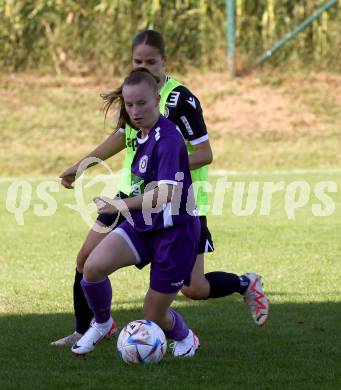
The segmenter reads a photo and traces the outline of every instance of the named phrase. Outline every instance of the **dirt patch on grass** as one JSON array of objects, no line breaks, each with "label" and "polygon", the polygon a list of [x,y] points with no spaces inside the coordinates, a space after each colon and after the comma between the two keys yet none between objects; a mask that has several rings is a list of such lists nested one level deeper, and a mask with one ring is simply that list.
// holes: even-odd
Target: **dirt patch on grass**
[{"label": "dirt patch on grass", "polygon": [[[193,93],[197,95],[201,102],[204,110],[205,118],[210,133],[217,138],[220,134],[229,133],[242,136],[262,136],[262,134],[283,135],[290,135],[308,132],[318,134],[324,131],[326,125],[331,119],[328,111],[341,108],[341,76],[328,74],[311,74],[307,76],[276,76],[262,73],[242,78],[231,78],[228,74],[210,72],[205,74],[196,73],[192,75],[178,78],[189,86]],[[91,78],[75,77],[58,78],[53,76],[19,75],[0,76],[0,98],[14,108],[18,108],[23,103],[21,97],[31,93],[37,97],[43,98],[47,91],[70,88],[91,93],[98,93],[109,90],[117,86],[120,80],[107,77],[100,80]],[[28,104],[34,104],[34,99],[32,99]]]},{"label": "dirt patch on grass", "polygon": [[[185,83],[201,101],[214,153],[216,166],[220,168],[237,169],[253,166],[261,168],[335,166],[341,164],[340,150],[341,136],[341,76],[325,74],[283,76],[274,71],[270,74],[260,73],[247,77],[231,79],[228,74],[216,73],[194,74],[174,77]],[[100,80],[92,78],[72,77],[59,78],[51,76],[29,75],[0,75],[0,115],[3,152],[0,167],[1,172],[13,174],[56,172],[73,163],[100,143],[112,130],[109,121],[104,124],[99,93],[113,89],[120,83],[121,79],[106,77]],[[120,158],[115,158],[113,163],[118,170],[121,162]]]},{"label": "dirt patch on grass", "polygon": [[341,104],[341,76],[313,75],[304,79],[298,77],[268,78],[264,75],[232,79],[228,75],[211,73],[203,77],[195,76],[188,78],[188,84],[193,86],[192,90],[201,100],[207,124],[210,131],[217,134],[231,133],[243,136],[256,136],[266,133],[290,135],[308,132],[318,134],[324,131],[326,124],[329,120],[328,107],[324,110],[318,109],[328,97],[330,107]]}]

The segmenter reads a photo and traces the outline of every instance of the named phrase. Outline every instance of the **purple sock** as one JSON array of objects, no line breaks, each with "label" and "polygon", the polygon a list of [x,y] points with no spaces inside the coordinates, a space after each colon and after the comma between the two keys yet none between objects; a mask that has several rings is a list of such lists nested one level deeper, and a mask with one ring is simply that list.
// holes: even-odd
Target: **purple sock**
[{"label": "purple sock", "polygon": [[97,323],[103,323],[109,320],[111,308],[112,290],[110,282],[108,278],[98,282],[89,282],[83,278],[81,284],[83,290],[89,306],[93,312]]},{"label": "purple sock", "polygon": [[168,309],[173,318],[173,323],[171,329],[168,331],[164,331],[166,337],[172,339],[176,341],[180,341],[184,339],[188,334],[189,333],[189,329],[188,327],[179,313],[172,309]]}]

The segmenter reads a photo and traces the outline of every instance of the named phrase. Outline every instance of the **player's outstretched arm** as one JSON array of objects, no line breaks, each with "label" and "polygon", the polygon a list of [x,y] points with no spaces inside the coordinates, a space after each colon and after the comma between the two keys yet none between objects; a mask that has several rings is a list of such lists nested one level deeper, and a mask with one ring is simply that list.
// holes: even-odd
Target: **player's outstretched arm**
[{"label": "player's outstretched arm", "polygon": [[[86,156],[79,161],[74,165],[70,167],[60,174],[61,183],[64,187],[69,189],[73,188],[73,184],[76,179],[76,177],[79,165],[87,158],[93,157],[103,161],[115,155],[125,148],[125,139],[124,134],[119,131],[116,131],[110,135],[107,139]],[[86,168],[96,165],[99,162],[94,162],[86,165]],[[79,176],[82,172],[78,172]]]}]

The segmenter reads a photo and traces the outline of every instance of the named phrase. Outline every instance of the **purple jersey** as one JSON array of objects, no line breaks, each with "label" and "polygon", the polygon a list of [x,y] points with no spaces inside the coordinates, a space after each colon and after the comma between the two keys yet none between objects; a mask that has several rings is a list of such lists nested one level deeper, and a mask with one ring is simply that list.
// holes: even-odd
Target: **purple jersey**
[{"label": "purple jersey", "polygon": [[151,209],[151,204],[147,209],[143,205],[143,210],[131,211],[131,215],[134,223],[134,228],[138,231],[147,231],[165,229],[191,220],[196,214],[189,164],[188,155],[183,136],[177,127],[170,121],[161,115],[159,119],[145,138],[141,139],[139,133],[137,137],[137,148],[131,168],[132,176],[132,184],[130,196],[136,196],[153,189],[158,185],[163,183],[170,184],[174,186],[172,201],[157,209]]}]

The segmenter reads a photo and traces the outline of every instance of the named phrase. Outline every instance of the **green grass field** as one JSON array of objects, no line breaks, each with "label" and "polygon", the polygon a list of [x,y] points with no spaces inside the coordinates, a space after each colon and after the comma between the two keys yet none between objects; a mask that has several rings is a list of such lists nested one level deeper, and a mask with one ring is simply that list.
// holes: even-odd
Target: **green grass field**
[{"label": "green grass field", "polygon": [[[341,331],[341,261],[341,198],[339,192],[329,194],[336,209],[330,216],[318,217],[313,215],[312,204],[322,204],[315,195],[316,184],[322,181],[335,182],[339,191],[341,184],[341,172],[289,173],[283,174],[236,175],[229,178],[233,183],[259,181],[261,189],[265,181],[284,181],[286,186],[295,181],[305,181],[312,191],[305,206],[296,210],[295,219],[288,219],[285,209],[285,191],[275,194],[269,215],[259,215],[260,197],[256,203],[257,207],[252,215],[245,217],[236,216],[232,207],[233,189],[226,193],[222,215],[209,215],[209,225],[213,235],[216,249],[215,253],[206,257],[207,271],[224,270],[239,273],[256,270],[263,275],[266,291],[271,301],[271,317],[263,329],[255,326],[240,296],[236,295],[217,300],[194,302],[179,296],[174,305],[200,337],[201,349],[194,359],[175,360],[168,349],[165,360],[156,366],[127,366],[116,356],[115,341],[107,341],[97,346],[96,351],[85,358],[74,358],[69,349],[57,349],[49,346],[50,341],[65,335],[73,329],[72,292],[75,257],[88,228],[78,213],[64,205],[74,203],[74,192],[63,189],[51,194],[57,203],[57,211],[51,216],[38,218],[35,204],[45,205],[36,194],[37,185],[46,178],[20,178],[31,183],[33,196],[24,217],[24,225],[18,226],[13,215],[5,209],[6,194],[14,178],[0,181],[0,214],[1,235],[0,268],[0,389],[217,389],[340,389]],[[140,271],[128,267],[111,277],[114,292],[112,312],[120,327],[132,320],[141,318],[143,297],[148,285],[148,270]],[[86,190],[87,201],[102,189],[100,183]],[[214,188],[218,177],[210,177]]]}]

